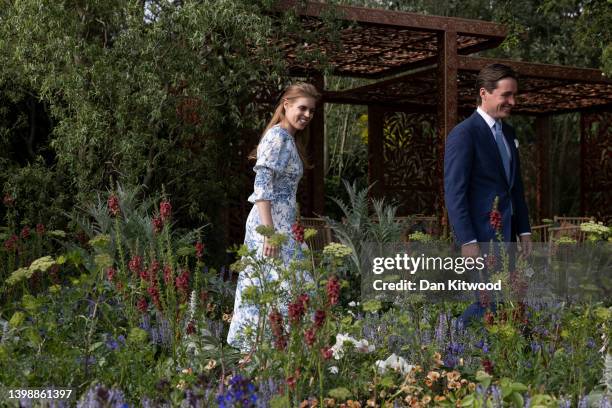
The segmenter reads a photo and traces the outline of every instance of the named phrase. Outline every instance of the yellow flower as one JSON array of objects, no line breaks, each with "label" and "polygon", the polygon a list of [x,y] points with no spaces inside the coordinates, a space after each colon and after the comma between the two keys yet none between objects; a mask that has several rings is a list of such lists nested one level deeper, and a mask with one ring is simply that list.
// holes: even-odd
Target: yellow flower
[{"label": "yellow flower", "polygon": [[351,255],[352,251],[348,246],[338,243],[332,242],[326,246],[323,250],[323,254],[331,256],[338,258],[342,258]]},{"label": "yellow flower", "polygon": [[210,360],[209,360],[205,368],[205,370],[209,371],[215,368],[217,364],[216,361],[217,360],[212,359]]}]

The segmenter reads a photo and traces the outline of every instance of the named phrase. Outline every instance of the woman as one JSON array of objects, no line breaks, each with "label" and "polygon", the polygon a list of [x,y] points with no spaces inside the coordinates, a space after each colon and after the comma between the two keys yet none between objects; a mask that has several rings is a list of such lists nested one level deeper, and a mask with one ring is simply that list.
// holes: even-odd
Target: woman
[{"label": "woman", "polygon": [[[303,174],[303,167],[307,164],[301,143],[296,142],[296,136],[307,127],[313,117],[316,103],[320,95],[314,86],[306,83],[297,83],[288,87],[283,93],[272,118],[266,128],[258,146],[248,158],[256,159],[254,191],[248,200],[254,204],[246,223],[245,243],[250,251],[256,251],[258,257],[280,257],[285,265],[302,255],[300,245],[292,238],[291,227],[296,221],[297,213],[296,195],[299,182]],[[234,311],[228,335],[228,344],[245,349],[239,338],[241,330],[248,326],[256,328],[259,311],[256,306],[242,304],[242,293],[252,282],[247,271],[242,271],[239,276],[236,291]],[[259,225],[271,226],[279,233],[285,234],[290,240],[281,248],[271,245],[266,238],[255,231]]]}]

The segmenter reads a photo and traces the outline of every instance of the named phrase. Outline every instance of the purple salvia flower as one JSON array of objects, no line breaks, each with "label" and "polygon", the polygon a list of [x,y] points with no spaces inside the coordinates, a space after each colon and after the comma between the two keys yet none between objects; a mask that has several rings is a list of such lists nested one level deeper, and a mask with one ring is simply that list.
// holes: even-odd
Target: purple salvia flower
[{"label": "purple salvia flower", "polygon": [[587,396],[583,396],[579,399],[578,403],[577,408],[588,408],[588,398]]}]

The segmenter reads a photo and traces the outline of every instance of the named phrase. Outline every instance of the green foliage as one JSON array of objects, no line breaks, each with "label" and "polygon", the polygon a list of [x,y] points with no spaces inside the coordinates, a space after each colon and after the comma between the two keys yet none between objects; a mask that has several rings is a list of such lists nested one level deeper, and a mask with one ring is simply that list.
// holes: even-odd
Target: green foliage
[{"label": "green foliage", "polygon": [[[343,180],[348,197],[348,202],[344,202],[338,198],[332,198],[342,212],[342,221],[337,221],[328,217],[324,217],[333,230],[335,235],[340,242],[350,248],[352,252],[350,256],[354,273],[359,277],[361,268],[360,254],[365,242],[382,244],[402,241],[403,224],[395,219],[397,207],[391,204],[386,204],[384,199],[369,199],[368,194],[371,187],[359,190],[355,182],[351,185],[348,181]],[[374,213],[370,215],[370,204]]]}]

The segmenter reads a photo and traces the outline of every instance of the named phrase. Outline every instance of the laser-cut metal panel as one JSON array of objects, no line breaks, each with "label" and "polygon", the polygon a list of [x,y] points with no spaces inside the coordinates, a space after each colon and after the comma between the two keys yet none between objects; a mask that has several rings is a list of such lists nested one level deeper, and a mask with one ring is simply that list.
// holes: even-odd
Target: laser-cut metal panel
[{"label": "laser-cut metal panel", "polygon": [[397,216],[403,216],[411,214],[435,214],[437,210],[437,203],[439,196],[437,167],[439,162],[438,137],[436,130],[435,114],[394,112],[386,112],[383,125],[384,137],[383,159],[385,164],[384,173],[385,197],[396,201],[399,207]]},{"label": "laser-cut metal panel", "polygon": [[581,122],[581,206],[583,215],[596,216],[598,220],[610,221],[612,214],[612,112],[582,114]]}]

